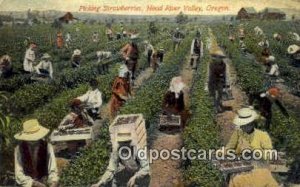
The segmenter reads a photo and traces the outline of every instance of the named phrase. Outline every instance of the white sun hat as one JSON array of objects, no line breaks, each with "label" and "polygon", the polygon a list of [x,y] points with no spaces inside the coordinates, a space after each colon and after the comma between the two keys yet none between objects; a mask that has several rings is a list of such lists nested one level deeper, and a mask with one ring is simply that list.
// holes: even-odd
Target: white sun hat
[{"label": "white sun hat", "polygon": [[271,55],[272,56],[270,56],[267,58],[265,59],[269,62],[274,62],[275,61],[275,57]]},{"label": "white sun hat", "polygon": [[48,59],[52,57],[47,53],[44,53],[42,57],[40,58],[43,59]]},{"label": "white sun hat", "polygon": [[246,125],[258,119],[259,116],[256,111],[250,108],[243,108],[239,110],[238,109],[237,114],[233,121],[233,124],[239,127],[245,125]]},{"label": "white sun hat", "polygon": [[290,45],[287,50],[288,54],[295,54],[298,50],[299,52],[300,48],[298,45],[292,44],[294,45]]},{"label": "white sun hat", "polygon": [[28,141],[37,141],[43,138],[49,133],[49,129],[46,128],[40,125],[37,119],[32,119],[25,121],[23,124],[23,130],[15,135],[15,139],[19,140]]},{"label": "white sun hat", "polygon": [[75,49],[73,53],[73,55],[81,55],[81,51],[79,49]]},{"label": "white sun hat", "polygon": [[273,36],[275,38],[276,38],[280,35],[278,33],[274,33]]}]

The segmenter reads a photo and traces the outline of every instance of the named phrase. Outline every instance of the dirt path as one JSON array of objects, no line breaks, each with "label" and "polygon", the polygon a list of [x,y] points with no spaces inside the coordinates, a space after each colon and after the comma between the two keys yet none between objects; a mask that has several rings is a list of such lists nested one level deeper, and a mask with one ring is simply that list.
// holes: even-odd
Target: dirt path
[{"label": "dirt path", "polygon": [[[226,108],[230,108],[230,109],[216,115],[216,121],[219,126],[220,126],[221,132],[221,137],[220,137],[224,145],[227,143],[233,132],[235,128],[233,124],[232,123],[234,117],[237,110],[238,110],[243,107],[242,106],[247,104],[247,97],[246,95],[236,83],[237,77],[235,69],[231,62],[231,59],[227,58],[226,57],[225,61],[227,69],[227,73],[229,76],[229,81],[231,85],[232,93],[234,99],[233,100],[223,101],[223,106]],[[210,39],[211,39],[210,43],[210,47],[215,47],[213,46],[218,44],[217,43],[215,36],[213,35],[211,29],[210,31]]]},{"label": "dirt path", "polygon": [[[181,166],[181,160],[170,160],[172,159],[166,160],[159,159],[154,161],[151,165],[151,178],[150,187],[166,187],[183,186],[183,178],[182,173],[180,168]],[[181,149],[183,145],[182,134],[180,133],[172,134],[168,134],[162,133],[157,129],[150,135],[150,139],[153,139],[151,149],[161,150],[164,149],[172,150],[175,149]],[[184,97],[186,108],[190,108],[189,89],[192,83],[193,71],[189,67],[189,58],[184,63],[182,69],[180,73],[187,87],[184,91]]]}]

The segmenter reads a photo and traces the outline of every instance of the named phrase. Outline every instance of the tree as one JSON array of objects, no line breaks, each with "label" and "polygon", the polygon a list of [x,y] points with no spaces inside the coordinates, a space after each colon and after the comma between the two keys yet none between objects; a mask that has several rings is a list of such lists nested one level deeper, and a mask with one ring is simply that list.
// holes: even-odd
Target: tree
[{"label": "tree", "polygon": [[176,23],[180,24],[184,24],[188,22],[188,16],[183,14],[183,12],[181,12],[176,16],[175,21],[176,19]]}]

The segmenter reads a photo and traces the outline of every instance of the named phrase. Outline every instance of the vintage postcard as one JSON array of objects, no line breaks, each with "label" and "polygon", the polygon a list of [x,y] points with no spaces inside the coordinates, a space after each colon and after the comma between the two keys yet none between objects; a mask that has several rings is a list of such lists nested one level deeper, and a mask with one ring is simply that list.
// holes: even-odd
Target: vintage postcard
[{"label": "vintage postcard", "polygon": [[88,0],[0,0],[0,186],[48,187],[100,187],[104,186],[123,187],[232,187],[300,186],[300,0]]}]

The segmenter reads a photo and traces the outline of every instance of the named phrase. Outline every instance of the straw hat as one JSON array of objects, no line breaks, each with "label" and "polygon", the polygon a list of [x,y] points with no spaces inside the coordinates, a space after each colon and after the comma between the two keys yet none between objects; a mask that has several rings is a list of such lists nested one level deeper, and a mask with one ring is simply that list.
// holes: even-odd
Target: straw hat
[{"label": "straw hat", "polygon": [[290,45],[287,50],[288,54],[295,54],[298,50],[299,52],[300,48],[298,45],[292,44],[294,45]]},{"label": "straw hat", "polygon": [[44,53],[42,57],[40,58],[43,59],[48,59],[52,57],[47,53]]},{"label": "straw hat", "polygon": [[75,49],[73,53],[73,55],[81,55],[81,51],[79,49]]},{"label": "straw hat", "polygon": [[238,109],[237,114],[233,121],[233,124],[239,127],[245,125],[246,125],[254,121],[258,118],[258,115],[253,109],[249,108],[243,108],[239,110]]},{"label": "straw hat", "polygon": [[210,55],[217,57],[225,58],[226,56],[222,50],[218,47],[214,49],[213,48],[210,52]]},{"label": "straw hat", "polygon": [[49,129],[46,128],[40,125],[37,119],[31,119],[29,120],[24,122],[23,125],[23,130],[15,135],[15,139],[19,140],[28,141],[37,141],[43,138],[49,133]]}]

